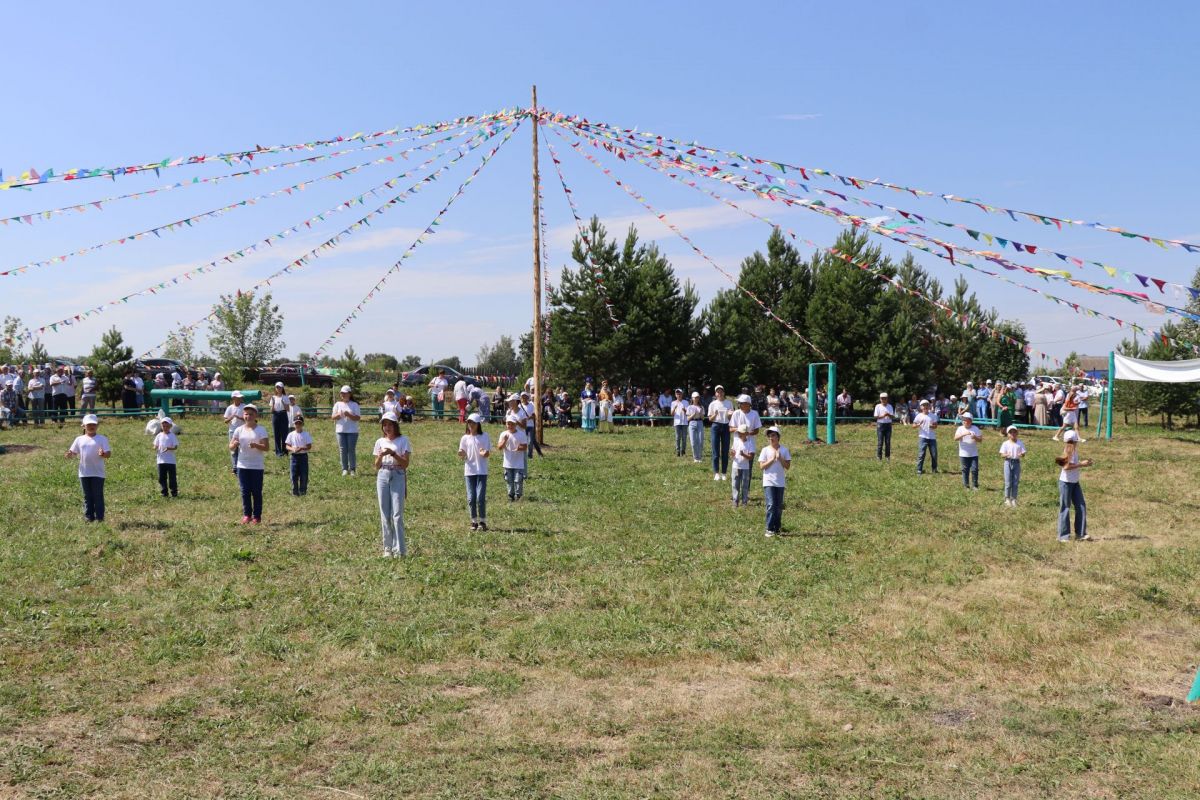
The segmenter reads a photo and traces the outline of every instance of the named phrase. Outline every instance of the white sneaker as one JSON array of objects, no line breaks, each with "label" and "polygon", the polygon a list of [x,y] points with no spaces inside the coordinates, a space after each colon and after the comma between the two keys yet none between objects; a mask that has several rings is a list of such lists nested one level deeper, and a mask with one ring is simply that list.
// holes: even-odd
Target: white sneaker
[{"label": "white sneaker", "polygon": [[764,533],[765,538],[773,538],[775,534],[769,530]]},{"label": "white sneaker", "polygon": [[727,481],[728,479],[727,475],[721,473],[720,478],[723,481]]},{"label": "white sneaker", "polygon": [[356,472],[355,470],[351,470],[350,472],[350,476],[355,477],[356,477]]},{"label": "white sneaker", "polygon": [[720,477],[719,473],[714,473],[713,477],[713,481],[719,481]]},{"label": "white sneaker", "polygon": [[349,474],[348,470],[343,469],[342,472],[342,476],[345,477],[349,475]]},{"label": "white sneaker", "polygon": [[381,558],[392,558],[392,550],[383,550],[380,555]]}]

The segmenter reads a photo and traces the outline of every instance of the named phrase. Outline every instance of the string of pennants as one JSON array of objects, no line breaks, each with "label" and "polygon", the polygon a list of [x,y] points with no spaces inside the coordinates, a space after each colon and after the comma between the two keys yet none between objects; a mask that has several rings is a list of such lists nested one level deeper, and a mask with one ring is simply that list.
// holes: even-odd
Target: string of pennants
[{"label": "string of pennants", "polygon": [[[1005,278],[997,274],[980,268],[962,258],[955,259],[953,254],[956,249],[982,256],[1003,266],[1007,269],[1024,269],[1045,278],[1062,278],[1047,271],[1012,264],[991,254],[987,254],[955,246],[927,236],[945,251],[902,237],[901,232],[912,235],[912,231],[887,229],[861,218],[837,209],[827,208],[809,201],[785,202],[790,206],[798,206],[834,217],[840,222],[866,228],[885,237],[963,266],[1018,287],[1044,296],[1049,300],[1083,315],[1107,319],[1122,327],[1144,333],[1160,340],[1170,346],[1189,348],[1200,356],[1200,345],[1180,341],[1155,330],[1145,328],[1136,324]],[[1114,295],[1133,302],[1139,302],[1155,313],[1163,313],[1168,310],[1194,320],[1198,316],[1182,309],[1155,303],[1145,295],[1100,287],[1071,278],[1068,272],[1066,278],[1071,284],[1089,291]],[[669,173],[669,169],[682,169],[689,172],[689,165],[675,160],[659,159],[652,166],[639,157],[607,141],[599,141],[579,132],[577,128],[561,126],[596,146],[607,150],[619,159],[626,155],[642,164],[666,172],[670,177],[679,179],[677,175]],[[724,179],[717,179],[740,190],[750,192],[766,199],[775,198],[741,182]],[[701,168],[692,173],[704,177],[711,177]],[[681,180],[686,184],[702,191],[706,191],[691,181]],[[738,207],[723,197],[713,194],[717,199]],[[752,216],[758,216],[751,212],[741,209]],[[1013,344],[1025,345],[1012,339]],[[821,247],[805,240],[816,247]]]},{"label": "string of pennants", "polygon": [[619,127],[589,120],[577,115],[558,115],[559,119],[570,123],[592,126],[653,142],[658,146],[676,150],[681,148],[693,155],[703,152],[713,155],[724,154],[740,160],[775,168],[782,174],[786,174],[789,169],[800,174],[807,181],[810,175],[838,181],[845,187],[863,191],[869,186],[883,188],[920,197],[938,198],[948,202],[956,202],[973,206],[987,213],[1008,215],[1013,221],[1030,221],[1062,229],[1064,225],[1079,226],[1114,233],[1126,238],[1142,240],[1165,249],[1176,247],[1191,252],[1200,252],[1200,244],[1128,231],[1120,227],[1100,223],[1014,209],[948,193],[938,193],[879,180],[854,177],[821,168],[800,166],[776,160],[766,159],[703,145],[697,142],[686,142],[646,131]]},{"label": "string of pennants", "polygon": [[[1078,267],[1088,266],[1102,269],[1112,278],[1120,277],[1131,285],[1136,279],[1145,289],[1155,285],[1162,294],[1169,285],[1177,297],[1183,297],[1185,293],[1192,298],[1200,298],[1200,290],[1194,287],[1120,268],[1098,261],[1085,259],[1032,243],[1024,243],[989,232],[889,205],[766,172],[757,168],[718,158],[703,150],[690,148],[682,154],[675,152],[674,161],[679,164],[692,164],[709,172],[709,177],[730,181],[738,176],[728,170],[739,169],[761,177],[767,182],[757,188],[762,192],[794,197],[783,185],[825,195],[878,210],[897,213],[908,222],[930,223],[963,231],[975,241],[982,239],[990,246],[996,244],[1002,248],[1009,247],[1018,252],[1051,256]],[[650,151],[650,156],[663,157],[667,155],[661,147],[646,144],[631,137],[612,133],[600,123],[560,122],[567,118],[558,117],[556,121],[603,138],[622,141],[632,147]],[[723,169],[703,166],[698,161],[707,161]],[[674,145],[663,145],[667,149],[675,150]]]},{"label": "string of pennants", "polygon": [[506,127],[506,132],[503,138],[487,153],[476,167],[451,195],[426,228],[422,231],[397,260],[347,316],[312,354],[313,361],[319,359],[336,338],[344,332],[363,309],[368,302],[377,295],[392,275],[397,272],[411,253],[430,236],[435,234],[442,218],[495,155],[520,127],[521,119],[517,119],[515,123]]},{"label": "string of pennants", "polygon": [[[732,200],[683,177],[667,172],[668,167],[647,160],[635,155],[630,155],[634,160],[646,166],[662,171],[670,177],[727,205],[784,232],[794,240],[807,245],[819,252],[827,252],[889,284],[897,290],[929,303],[968,330],[978,329],[994,339],[1003,341],[1012,346],[1021,348],[1026,354],[1034,355],[1035,351],[1030,345],[1006,334],[980,321],[971,319],[968,315],[957,312],[949,306],[916,290],[906,286],[897,278],[888,275],[879,268],[855,260],[834,247],[823,246],[766,217],[739,205]],[[1056,367],[1062,365],[1061,361],[1043,352],[1037,352],[1043,361],[1053,361]],[[585,136],[580,136],[586,141],[591,141]]]},{"label": "string of pennants", "polygon": [[15,188],[29,188],[53,182],[80,180],[101,177],[111,178],[153,171],[157,176],[164,169],[221,162],[231,166],[236,163],[252,163],[254,158],[270,154],[299,151],[420,132],[436,133],[442,130],[491,122],[510,122],[518,116],[528,116],[528,111],[521,109],[503,109],[488,114],[463,116],[450,120],[405,127],[397,127],[372,133],[359,132],[348,136],[340,136],[300,143],[277,145],[223,153],[170,158],[122,167],[73,168],[57,172],[51,167],[40,172],[31,168],[16,178],[5,181],[0,169],[0,191]]},{"label": "string of pennants", "polygon": [[593,253],[591,238],[579,212],[573,192],[568,186],[562,171],[561,162],[552,142],[546,136],[545,141],[572,214],[575,221],[579,237],[584,246],[585,264],[591,273],[601,299],[608,314],[610,322],[614,330],[620,327],[621,322],[617,317],[606,286],[603,280],[603,271],[597,263]]},{"label": "string of pennants", "polygon": [[[260,285],[269,285],[270,280],[306,265],[325,251],[336,247],[342,239],[370,224],[370,219],[403,202],[410,195],[418,192],[500,130],[489,123],[458,149],[449,149],[433,155],[417,166],[395,176],[382,184],[255,243],[227,254],[199,267],[190,269],[174,277],[79,313],[33,329],[28,329],[15,341],[25,341],[49,331],[57,332],[59,326],[70,326],[140,296],[152,295],[199,275],[209,273],[226,264],[232,263],[303,230],[311,229],[313,224],[325,221],[325,216],[364,204],[367,197],[376,195],[384,189],[392,189],[402,180],[420,172],[452,152],[457,154],[451,161],[435,170],[323,243],[262,281]],[[187,327],[192,328],[213,317],[211,313]]]},{"label": "string of pennants", "polygon": [[82,213],[92,209],[104,211],[104,205],[126,200],[142,198],[178,189],[207,184],[215,185],[225,181],[266,174],[282,168],[294,168],[340,157],[344,155],[392,146],[399,143],[428,136],[432,133],[420,133],[415,136],[399,137],[352,148],[348,148],[295,160],[257,166],[251,169],[207,177],[194,177],[189,181],[182,181],[143,191],[111,196],[88,202],[21,214],[0,219],[0,225],[19,224],[31,225],[39,221],[47,221],[57,216],[73,212]]}]

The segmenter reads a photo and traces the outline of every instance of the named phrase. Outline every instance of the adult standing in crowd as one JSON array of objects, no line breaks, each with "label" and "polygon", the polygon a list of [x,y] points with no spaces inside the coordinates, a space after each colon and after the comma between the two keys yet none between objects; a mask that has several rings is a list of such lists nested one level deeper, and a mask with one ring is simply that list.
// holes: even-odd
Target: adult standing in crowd
[{"label": "adult standing in crowd", "polygon": [[290,427],[288,417],[289,403],[284,384],[276,381],[270,400],[270,408],[272,415],[272,425],[275,454],[277,458],[286,455],[285,441]]},{"label": "adult standing in crowd", "polygon": [[916,465],[916,470],[918,475],[924,474],[924,466],[927,452],[931,458],[931,468],[933,473],[938,473],[938,459],[937,432],[938,418],[936,414],[931,412],[930,400],[924,399],[919,402],[919,412],[913,420],[913,425],[917,428],[918,438],[918,453]]},{"label": "adult standing in crowd", "polygon": [[703,458],[703,435],[704,411],[700,405],[700,396],[699,392],[692,391],[691,400],[687,408],[688,427],[694,463],[700,463]]},{"label": "adult standing in crowd", "polygon": [[837,413],[839,417],[850,417],[853,403],[852,397],[847,389],[843,388],[841,392],[837,395],[836,401]]},{"label": "adult standing in crowd", "polygon": [[602,380],[601,386],[598,394],[599,418],[599,424],[604,427],[601,429],[613,433],[613,397],[614,393],[607,380]]},{"label": "adult standing in crowd", "polygon": [[439,369],[436,374],[429,382],[428,387],[435,419],[440,420],[444,418],[444,409],[445,391],[448,385],[448,382],[445,377],[445,369]]},{"label": "adult standing in crowd", "polygon": [[[1000,395],[998,405],[999,411],[998,415],[1000,430],[1006,430],[1014,421],[1014,416],[1016,404],[1016,396],[1013,390],[1012,384],[1006,384],[1003,388],[1003,393]],[[998,393],[1001,390],[997,388]]]},{"label": "adult standing in crowd", "polygon": [[391,411],[382,414],[380,423],[382,435],[375,443],[373,449],[374,466],[377,471],[377,495],[380,513],[383,557],[403,557],[407,555],[404,516],[404,509],[407,491],[406,473],[411,457],[411,447],[408,439],[401,434],[398,417]]},{"label": "adult standing in crowd", "polygon": [[53,418],[61,430],[68,411],[67,396],[68,387],[64,375],[65,367],[60,366],[50,375],[49,384],[51,396],[50,400],[53,407]]},{"label": "adult standing in crowd", "polygon": [[144,380],[141,375],[135,371],[133,374],[133,380],[135,391],[135,407],[138,409],[145,407],[145,397],[146,397]]},{"label": "adult standing in crowd", "polygon": [[1035,425],[1046,427],[1048,425],[1049,417],[1049,399],[1045,385],[1039,385],[1034,395],[1033,412]]},{"label": "adult standing in crowd", "polygon": [[122,381],[122,409],[127,412],[137,408],[137,387],[134,379],[134,375],[131,370],[127,370],[124,375]]},{"label": "adult standing in crowd", "polygon": [[892,428],[895,416],[895,411],[889,401],[888,392],[880,392],[879,399],[873,411],[877,435],[877,460],[882,461],[886,458],[889,462],[892,436]]},{"label": "adult standing in crowd", "polygon": [[[973,417],[969,412],[962,415],[962,421],[955,433],[954,439],[958,444],[963,484],[965,488],[979,490],[979,452],[978,447],[983,437],[981,430],[974,424]],[[973,488],[971,484],[973,479]]]},{"label": "adult standing in crowd", "polygon": [[460,424],[466,422],[467,408],[469,397],[468,384],[463,377],[459,376],[453,387],[453,397],[458,410],[458,420]]},{"label": "adult standing in crowd", "polygon": [[26,387],[27,394],[29,398],[29,406],[35,427],[39,427],[43,424],[45,412],[45,399],[46,385],[39,371],[35,366]]},{"label": "adult standing in crowd", "polygon": [[359,434],[358,422],[361,418],[361,411],[359,405],[352,397],[352,388],[348,385],[343,385],[339,392],[340,398],[334,405],[331,412],[331,419],[335,421],[335,430],[338,442],[343,476],[356,476],[356,447]]},{"label": "adult standing in crowd", "polygon": [[260,524],[263,505],[263,479],[265,468],[264,454],[270,449],[267,432],[258,422],[258,408],[251,404],[246,404],[243,409],[244,424],[235,430],[229,444],[230,451],[236,456],[237,472],[241,493],[243,512],[242,524]]},{"label": "adult standing in crowd", "polygon": [[580,395],[581,401],[581,429],[585,431],[594,431],[596,428],[596,417],[597,395],[592,386],[592,381],[588,378]]},{"label": "adult standing in crowd", "polygon": [[730,439],[730,422],[733,412],[733,405],[725,396],[725,391],[723,385],[719,384],[715,388],[715,396],[708,408],[708,418],[711,424],[710,442],[712,453],[713,481],[727,480]]},{"label": "adult standing in crowd", "polygon": [[993,390],[993,381],[989,378],[983,386],[978,389],[976,395],[976,401],[975,416],[981,418],[985,418],[989,416],[989,412],[991,397]]},{"label": "adult standing in crowd", "polygon": [[528,449],[526,455],[525,474],[528,478],[528,466],[533,457],[533,453],[536,449],[538,456],[545,458],[536,434],[536,407],[530,394],[522,391],[520,408],[518,414],[521,419],[528,438]]}]

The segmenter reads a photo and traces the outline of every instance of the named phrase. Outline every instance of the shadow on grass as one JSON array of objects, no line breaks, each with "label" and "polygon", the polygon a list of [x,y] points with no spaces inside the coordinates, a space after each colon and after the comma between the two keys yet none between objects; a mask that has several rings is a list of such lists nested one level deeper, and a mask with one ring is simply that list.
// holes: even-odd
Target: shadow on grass
[{"label": "shadow on grass", "polygon": [[117,523],[115,527],[119,530],[141,529],[158,530],[166,530],[170,527],[170,523],[159,520],[129,520]]},{"label": "shadow on grass", "polygon": [[815,530],[811,531],[783,531],[775,536],[782,538],[850,538],[859,534],[849,531],[832,531]]},{"label": "shadow on grass", "polygon": [[15,444],[6,444],[4,447],[7,454],[14,454],[31,452],[44,449],[44,447],[37,445]]}]

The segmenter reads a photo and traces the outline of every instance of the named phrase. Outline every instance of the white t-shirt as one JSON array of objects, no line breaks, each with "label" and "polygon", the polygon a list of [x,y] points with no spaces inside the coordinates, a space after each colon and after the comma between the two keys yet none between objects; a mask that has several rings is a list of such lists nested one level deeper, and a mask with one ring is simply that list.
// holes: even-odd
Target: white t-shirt
[{"label": "white t-shirt", "polygon": [[84,434],[77,437],[72,443],[68,451],[79,456],[78,477],[95,477],[102,478],[106,476],[104,459],[100,456],[101,451],[111,452],[111,448],[107,437],[101,434],[90,437]]},{"label": "white t-shirt", "polygon": [[704,410],[697,404],[693,402],[687,406],[687,410],[686,411],[688,420],[692,422],[702,422],[704,415]]},{"label": "white t-shirt", "polygon": [[[1080,477],[1080,469],[1067,470],[1065,466],[1060,472],[1059,480],[1063,482],[1072,483],[1079,483]],[[1077,447],[1071,456],[1069,464],[1078,464],[1080,460]]]},{"label": "white t-shirt", "polygon": [[[781,462],[777,460],[768,467],[763,467],[762,486],[781,487],[786,486],[786,471]],[[769,445],[761,451],[758,459],[760,466],[776,455],[776,449]],[[779,457],[790,461],[791,457],[790,450],[785,446],[781,445],[777,448]]]},{"label": "white t-shirt", "polygon": [[285,444],[294,447],[311,447],[313,444],[313,439],[311,435],[307,430],[303,431],[293,430],[286,435]]},{"label": "white t-shirt", "polygon": [[535,416],[535,407],[532,401],[520,406],[518,413],[523,425],[527,428],[534,427],[536,423]]},{"label": "white t-shirt", "polygon": [[253,449],[249,446],[255,442],[266,441],[268,436],[264,426],[258,425],[252,430],[248,430],[244,424],[235,430],[232,437],[238,441],[237,465],[239,469],[265,470],[264,460],[265,454],[263,450]]},{"label": "white t-shirt", "polygon": [[913,424],[919,428],[918,437],[924,439],[936,439],[937,417],[923,412],[918,414],[914,417]]},{"label": "white t-shirt", "polygon": [[[747,438],[744,442],[740,436],[735,436],[731,442],[730,457],[735,469],[742,470],[747,470],[751,468],[755,452],[754,444],[751,438]],[[746,454],[747,458],[740,457],[742,453]]]},{"label": "white t-shirt", "polygon": [[392,413],[399,417],[400,409],[400,404],[394,400],[392,401],[385,400],[381,403],[380,410],[380,414]]},{"label": "white t-shirt", "polygon": [[[343,401],[339,400],[334,405],[332,409],[332,415],[350,413],[360,417],[361,413],[358,403],[354,401]],[[358,422],[342,416],[335,421],[335,432],[340,433],[359,433]]]},{"label": "white t-shirt", "polygon": [[878,424],[890,424],[893,422],[894,412],[893,406],[889,404],[878,403],[874,408],[873,414]]},{"label": "white t-shirt", "polygon": [[491,443],[488,434],[484,433],[476,435],[464,434],[460,440],[459,449],[467,454],[464,464],[464,476],[488,475],[488,459],[481,455],[481,450],[491,450]]},{"label": "white t-shirt", "polygon": [[85,395],[95,394],[97,385],[96,380],[92,377],[85,377],[82,381],[82,393]]},{"label": "white t-shirt", "polygon": [[1026,453],[1026,448],[1021,440],[1013,441],[1006,438],[999,450],[1001,456],[1008,459],[1019,458]]},{"label": "white t-shirt", "polygon": [[164,432],[160,431],[154,438],[153,443],[156,453],[156,464],[176,464],[176,451],[168,448],[173,448],[178,446],[178,441],[174,431],[168,432]]},{"label": "white t-shirt", "polygon": [[674,400],[671,404],[671,410],[673,418],[673,424],[677,426],[686,426],[688,422],[688,403],[683,400]]},{"label": "white t-shirt", "polygon": [[49,382],[52,396],[65,395],[66,393],[66,388],[63,377],[57,374],[53,374],[50,378]]},{"label": "white t-shirt", "polygon": [[133,379],[134,384],[136,392],[140,394],[144,393],[144,380],[139,376],[135,375]]},{"label": "white t-shirt", "polygon": [[460,379],[454,384],[453,393],[455,401],[468,399],[468,392],[466,382]]},{"label": "white t-shirt", "polygon": [[287,395],[278,395],[272,394],[270,398],[271,412],[284,412],[288,410],[290,404]]},{"label": "white t-shirt", "polygon": [[503,451],[503,467],[507,469],[523,469],[525,462],[526,453],[517,449],[521,445],[528,445],[528,436],[519,426],[516,431],[510,433],[507,429],[499,436],[497,444]]},{"label": "white t-shirt", "polygon": [[729,399],[721,400],[714,399],[709,405],[708,410],[708,415],[714,424],[719,423],[729,423],[733,410],[732,402]]},{"label": "white t-shirt", "polygon": [[[386,450],[393,450],[399,455],[411,452],[410,442],[406,436],[401,435],[392,440],[385,437],[381,437],[376,440],[373,448],[372,455],[377,457]],[[381,464],[384,467],[393,467],[396,462],[395,457],[389,453],[383,456]]]},{"label": "white t-shirt", "polygon": [[961,425],[957,428],[955,436],[958,443],[959,455],[965,457],[977,457],[979,453],[978,446],[979,443],[974,439],[969,437],[958,439],[958,434],[969,431],[975,436],[981,436],[982,432],[977,426],[973,425],[969,427]]},{"label": "white t-shirt", "polygon": [[429,386],[431,394],[437,399],[440,400],[444,397],[443,393],[449,381],[439,376],[435,376],[430,382]]},{"label": "white t-shirt", "polygon": [[229,434],[231,437],[235,429],[243,424],[244,417],[243,412],[244,406],[231,404],[226,409],[224,413],[224,418],[229,427]]}]

